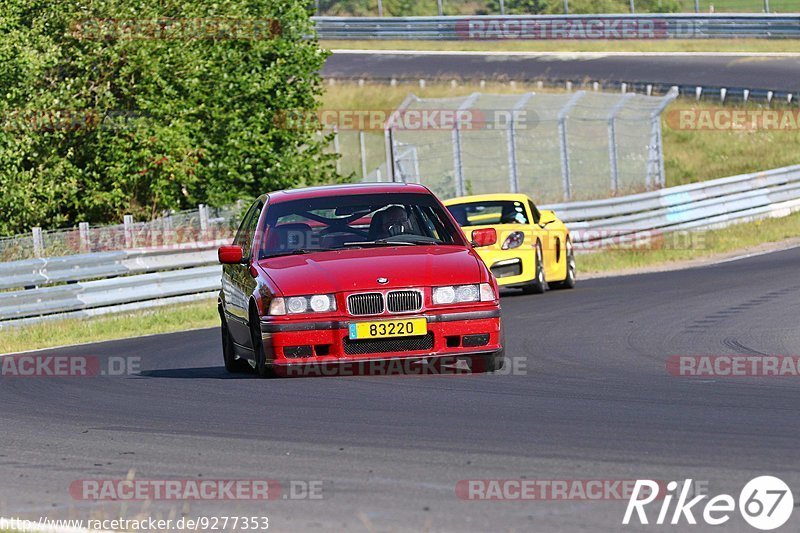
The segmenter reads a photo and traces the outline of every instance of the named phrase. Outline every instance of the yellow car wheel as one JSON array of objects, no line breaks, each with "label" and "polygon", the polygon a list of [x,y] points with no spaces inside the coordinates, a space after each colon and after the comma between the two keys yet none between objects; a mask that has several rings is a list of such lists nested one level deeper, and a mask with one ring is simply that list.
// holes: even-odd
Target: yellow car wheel
[{"label": "yellow car wheel", "polygon": [[527,294],[540,294],[545,292],[547,288],[547,283],[545,275],[541,243],[538,240],[536,244],[535,258],[536,268],[534,280],[523,288],[523,292]]},{"label": "yellow car wheel", "polygon": [[573,289],[576,283],[576,265],[573,246],[570,239],[568,238],[565,245],[566,249],[567,273],[565,279],[561,281],[551,283],[549,288],[556,289]]}]

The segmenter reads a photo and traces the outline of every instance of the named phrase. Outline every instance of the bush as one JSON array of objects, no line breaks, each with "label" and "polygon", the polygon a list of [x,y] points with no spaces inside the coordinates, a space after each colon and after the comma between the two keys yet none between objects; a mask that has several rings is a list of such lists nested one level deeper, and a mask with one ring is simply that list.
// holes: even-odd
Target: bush
[{"label": "bush", "polygon": [[[282,188],[335,180],[335,155],[322,153],[327,141],[308,129],[287,128],[274,119],[289,110],[316,111],[322,89],[319,73],[326,56],[315,40],[303,37],[314,33],[307,6],[299,2],[226,0],[216,3],[177,1],[166,3],[157,0],[97,1],[81,3],[40,0],[0,0],[0,191],[0,235],[24,231],[34,224],[46,227],[71,226],[82,220],[94,223],[117,221],[127,212],[142,220],[167,210],[190,207],[202,202],[218,205]],[[223,32],[229,23],[244,20],[278,20],[281,32],[271,39],[263,33],[240,33],[258,38],[231,38]],[[164,39],[164,33],[142,31],[152,22],[169,18],[202,22],[212,38],[195,28]],[[123,20],[111,31],[102,30],[95,19]],[[144,21],[138,38],[130,38],[132,20]],[[222,27],[211,19],[222,19]]]}]

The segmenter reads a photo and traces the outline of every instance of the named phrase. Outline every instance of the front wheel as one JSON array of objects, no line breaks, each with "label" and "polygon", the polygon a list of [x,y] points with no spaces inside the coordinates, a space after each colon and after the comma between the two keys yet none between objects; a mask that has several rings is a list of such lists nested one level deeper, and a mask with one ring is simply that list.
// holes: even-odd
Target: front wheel
[{"label": "front wheel", "polygon": [[527,294],[541,294],[545,292],[547,288],[547,284],[545,276],[541,243],[537,241],[535,252],[535,276],[534,280],[523,288],[523,292]]},{"label": "front wheel", "polygon": [[236,359],[235,351],[232,339],[225,318],[221,312],[221,326],[222,346],[224,365],[227,372],[232,373],[239,373],[247,371],[250,368],[246,361],[240,359]]},{"label": "front wheel", "polygon": [[250,324],[251,322],[251,340],[254,352],[254,357],[256,364],[256,373],[261,378],[271,378],[276,376],[271,365],[267,363],[264,348],[263,341],[260,329],[260,322],[257,317],[251,317]]},{"label": "front wheel", "polygon": [[571,289],[575,287],[576,281],[576,265],[573,246],[570,239],[566,239],[566,249],[567,271],[565,279],[561,281],[551,284],[551,288],[556,289]]}]

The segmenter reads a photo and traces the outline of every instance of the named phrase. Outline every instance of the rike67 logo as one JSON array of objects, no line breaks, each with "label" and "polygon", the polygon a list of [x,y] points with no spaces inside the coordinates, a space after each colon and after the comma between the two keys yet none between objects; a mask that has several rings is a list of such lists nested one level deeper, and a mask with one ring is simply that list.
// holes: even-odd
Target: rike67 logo
[{"label": "rike67 logo", "polygon": [[[788,485],[779,478],[771,476],[760,476],[749,481],[740,492],[738,499],[738,511],[749,525],[760,530],[773,530],[785,524],[791,516],[794,505],[794,498]],[[693,485],[691,479],[687,479],[681,487],[677,481],[668,482],[667,491],[661,502],[655,524],[697,524],[696,512],[707,525],[722,525],[729,521],[737,506],[737,502],[732,495],[722,494],[712,497],[701,504],[709,496],[705,494],[693,496],[690,500],[690,491]],[[630,498],[622,523],[628,525],[633,517],[644,526],[650,523],[645,507],[659,497],[659,483],[651,480],[637,480]],[[671,509],[672,503],[677,495],[675,506]]]}]

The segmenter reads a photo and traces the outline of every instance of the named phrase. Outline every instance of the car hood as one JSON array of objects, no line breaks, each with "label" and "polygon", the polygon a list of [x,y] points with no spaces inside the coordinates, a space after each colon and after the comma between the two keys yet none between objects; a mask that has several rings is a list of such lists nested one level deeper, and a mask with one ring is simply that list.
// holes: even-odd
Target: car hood
[{"label": "car hood", "polygon": [[[395,247],[342,250],[272,258],[259,261],[260,265],[284,295],[300,295],[386,288],[476,283],[482,281],[481,267],[485,269],[476,254],[468,249],[455,246],[401,246]],[[378,284],[377,278],[388,278],[388,284]]]}]

